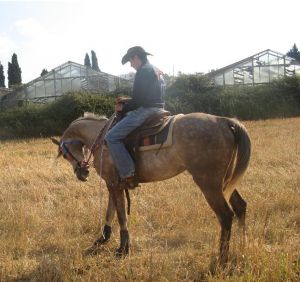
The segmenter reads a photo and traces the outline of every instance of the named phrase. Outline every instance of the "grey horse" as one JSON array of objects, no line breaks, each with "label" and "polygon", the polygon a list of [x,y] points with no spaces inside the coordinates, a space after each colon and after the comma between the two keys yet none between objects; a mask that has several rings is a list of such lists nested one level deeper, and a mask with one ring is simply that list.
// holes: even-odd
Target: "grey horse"
[{"label": "grey horse", "polygon": [[[223,266],[228,260],[229,245],[233,216],[236,215],[245,237],[245,220],[247,204],[235,188],[236,184],[248,167],[251,151],[251,141],[246,129],[240,122],[234,119],[201,113],[192,113],[178,116],[174,123],[173,130],[173,141],[172,146],[160,150],[159,154],[154,150],[140,152],[137,170],[140,182],[142,183],[165,180],[175,176],[186,170],[192,175],[193,179],[203,193],[209,205],[215,213],[221,226],[220,246],[218,262]],[[59,146],[58,156],[63,155],[71,164],[78,178],[83,181],[87,179],[89,172],[89,168],[86,164],[84,148],[93,149],[94,161],[94,166],[97,172],[105,180],[109,196],[105,225],[101,237],[97,239],[93,245],[92,249],[107,242],[110,238],[112,221],[116,211],[120,229],[120,246],[116,252],[116,256],[123,256],[129,253],[130,240],[127,226],[126,199],[124,190],[118,188],[118,176],[106,145],[95,147],[94,143],[100,130],[108,123],[108,118],[89,115],[77,119],[70,124],[59,141],[53,138],[52,141]],[[102,155],[102,166],[100,171],[100,159]]]}]

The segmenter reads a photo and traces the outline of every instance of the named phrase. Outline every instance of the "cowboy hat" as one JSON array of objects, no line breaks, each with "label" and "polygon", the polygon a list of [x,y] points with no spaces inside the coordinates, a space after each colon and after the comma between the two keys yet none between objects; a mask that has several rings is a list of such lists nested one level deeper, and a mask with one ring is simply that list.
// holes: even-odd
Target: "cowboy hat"
[{"label": "cowboy hat", "polygon": [[131,57],[133,57],[135,55],[139,55],[143,56],[143,55],[147,56],[148,55],[153,55],[147,52],[140,46],[135,46],[133,47],[132,47],[128,49],[126,54],[123,56],[122,61],[121,61],[123,65],[129,61]]}]

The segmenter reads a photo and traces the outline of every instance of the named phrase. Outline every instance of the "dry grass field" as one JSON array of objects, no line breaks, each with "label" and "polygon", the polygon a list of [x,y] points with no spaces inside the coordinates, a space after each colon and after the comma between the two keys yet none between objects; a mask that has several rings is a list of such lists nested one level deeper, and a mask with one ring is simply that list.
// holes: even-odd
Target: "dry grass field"
[{"label": "dry grass field", "polygon": [[99,179],[93,170],[88,182],[82,183],[76,179],[69,165],[64,159],[55,160],[56,148],[49,139],[38,139],[0,142],[0,281],[197,281],[300,281],[300,118],[271,120],[245,123],[251,137],[253,146],[250,166],[240,185],[239,190],[248,203],[247,226],[247,242],[245,248],[241,248],[239,231],[234,221],[230,250],[230,260],[226,269],[219,269],[215,275],[210,274],[209,270],[218,251],[219,226],[215,217],[197,186],[193,183],[189,175],[185,173],[167,181],[144,185],[131,193],[132,211],[129,221],[132,242],[131,255],[125,259],[116,259],[113,254],[119,243],[119,231],[116,221],[113,230],[113,239],[94,256],[86,256],[84,252],[98,236],[102,223],[100,217],[104,215],[107,198],[106,188],[104,184],[100,187]]}]

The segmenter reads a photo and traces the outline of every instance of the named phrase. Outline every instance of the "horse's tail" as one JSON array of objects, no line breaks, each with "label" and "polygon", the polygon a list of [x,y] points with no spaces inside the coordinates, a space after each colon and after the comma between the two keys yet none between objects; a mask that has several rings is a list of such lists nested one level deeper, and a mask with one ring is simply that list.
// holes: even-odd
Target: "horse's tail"
[{"label": "horse's tail", "polygon": [[234,136],[234,141],[235,143],[233,155],[228,168],[225,183],[224,191],[225,197],[229,200],[230,197],[234,189],[233,188],[234,184],[239,180],[246,170],[249,164],[251,152],[251,143],[249,135],[245,127],[238,121],[234,119],[228,119],[228,125]]}]

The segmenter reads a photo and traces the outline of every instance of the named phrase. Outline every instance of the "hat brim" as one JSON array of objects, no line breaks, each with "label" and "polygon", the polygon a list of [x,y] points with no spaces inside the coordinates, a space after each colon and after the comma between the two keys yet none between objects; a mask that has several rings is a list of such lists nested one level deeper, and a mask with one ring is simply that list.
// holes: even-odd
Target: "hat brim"
[{"label": "hat brim", "polygon": [[[137,53],[126,53],[123,57],[121,61],[122,65],[126,64],[130,59],[130,58],[136,54]],[[153,55],[147,52],[144,52],[146,53],[142,53],[145,54],[147,57],[147,55],[151,55],[151,56]]]},{"label": "hat brim", "polygon": [[130,59],[130,55],[129,54],[125,54],[123,57],[121,63],[122,61],[122,65],[126,64],[129,60]]}]

